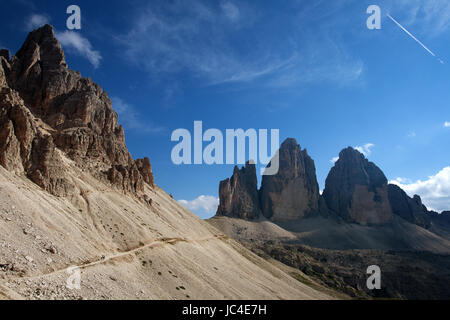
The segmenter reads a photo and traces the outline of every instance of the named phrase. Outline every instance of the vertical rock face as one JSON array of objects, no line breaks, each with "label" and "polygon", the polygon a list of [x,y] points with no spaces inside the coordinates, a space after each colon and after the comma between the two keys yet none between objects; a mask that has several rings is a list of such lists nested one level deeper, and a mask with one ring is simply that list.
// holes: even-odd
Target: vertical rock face
[{"label": "vertical rock face", "polygon": [[295,139],[287,139],[281,146],[279,152],[279,170],[277,174],[272,176],[263,176],[262,185],[260,192],[262,214],[269,219],[278,221],[295,220],[300,219],[307,215],[318,212],[319,208],[319,187],[317,182],[315,164],[308,154],[306,150],[302,150]]},{"label": "vertical rock face", "polygon": [[390,204],[394,214],[395,214],[410,222],[425,228],[429,228],[431,222],[430,217],[428,213],[428,209],[422,204],[421,198],[417,195],[411,198],[399,187],[395,185],[388,185],[388,191]]},{"label": "vertical rock face", "polygon": [[445,211],[440,214],[437,214],[433,215],[433,219],[438,222],[441,223],[445,224],[450,225],[450,211]]},{"label": "vertical rock face", "polygon": [[236,166],[232,178],[221,182],[219,190],[220,202],[217,215],[246,219],[256,219],[260,214],[276,222],[296,221],[315,214],[320,214],[325,217],[336,215],[351,223],[357,223],[363,225],[383,225],[392,222],[395,215],[424,228],[430,228],[433,221],[450,224],[450,213],[446,212],[442,214],[431,212],[422,204],[421,198],[417,195],[411,198],[400,188],[395,185],[389,185],[384,173],[373,163],[368,161],[363,154],[352,148],[348,148],[341,151],[339,159],[331,170],[326,180],[326,186],[322,197],[320,193],[316,177],[314,161],[309,157],[306,150],[302,150],[295,139],[287,139],[281,146],[279,152],[279,172],[273,176],[263,176],[261,190],[257,190],[256,166],[248,164],[240,170]]},{"label": "vertical rock face", "polygon": [[0,88],[7,87],[7,74],[9,71],[10,70],[9,59],[5,57],[9,57],[9,52],[8,54],[0,55]]},{"label": "vertical rock face", "polygon": [[232,177],[221,182],[219,188],[219,197],[220,201],[217,213],[217,216],[224,216],[251,220],[256,219],[260,216],[261,211],[260,210],[257,186],[256,168],[254,164],[247,163],[246,166],[239,170],[236,166]]},{"label": "vertical rock face", "polygon": [[60,150],[80,167],[89,170],[95,177],[108,179],[111,183],[127,192],[141,192],[145,182],[153,186],[153,176],[149,159],[134,161],[126,148],[123,128],[118,125],[118,118],[106,93],[96,84],[67,67],[63,50],[51,26],[47,25],[30,33],[19,52],[10,59],[8,51],[0,50],[0,164],[8,169],[18,171],[22,170],[36,183],[55,194],[64,194],[69,184],[64,185],[63,172],[58,173],[56,159]]},{"label": "vertical rock face", "polygon": [[65,177],[61,158],[55,147],[51,134],[38,126],[32,113],[27,109],[18,93],[5,85],[5,81],[0,81],[0,165],[9,170],[18,173],[25,173],[32,181],[53,194],[61,196],[67,194],[73,190],[73,185]]},{"label": "vertical rock face", "polygon": [[146,157],[142,159],[138,159],[134,162],[136,162],[137,169],[138,169],[141,175],[144,180],[144,182],[152,186],[154,185],[154,178],[153,176],[151,164],[149,158]]},{"label": "vertical rock face", "polygon": [[388,195],[388,185],[386,177],[383,173],[377,166],[366,159],[363,154],[352,148],[347,148],[340,153],[339,159],[331,170],[326,180],[326,186],[323,195],[329,209],[349,222],[354,222],[365,225],[370,224],[377,225],[389,223],[393,220],[393,215]]}]

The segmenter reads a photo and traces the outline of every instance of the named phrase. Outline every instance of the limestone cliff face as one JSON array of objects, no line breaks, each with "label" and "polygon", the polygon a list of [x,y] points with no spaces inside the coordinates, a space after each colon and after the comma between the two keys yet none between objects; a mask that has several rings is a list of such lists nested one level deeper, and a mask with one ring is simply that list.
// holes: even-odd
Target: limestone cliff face
[{"label": "limestone cliff face", "polygon": [[217,216],[224,216],[252,220],[257,219],[261,213],[258,196],[257,183],[256,168],[254,164],[247,163],[246,166],[239,170],[239,168],[235,167],[232,177],[221,182],[219,188],[219,197],[220,201],[217,213]]},{"label": "limestone cliff face", "polygon": [[436,213],[437,212],[432,212],[431,217],[433,222],[440,224],[444,224],[445,225],[450,226],[450,211],[444,211],[440,214]]},{"label": "limestone cliff face", "polygon": [[277,174],[272,176],[263,176],[260,194],[262,212],[265,217],[277,221],[298,220],[310,214],[319,212],[319,201],[320,195],[316,175],[316,171],[314,162],[308,154],[306,150],[302,150],[295,139],[287,139],[281,146],[279,152],[279,170]]},{"label": "limestone cliff face", "polygon": [[386,177],[383,173],[377,166],[366,159],[363,154],[352,148],[347,148],[340,153],[339,159],[331,170],[326,180],[326,186],[323,195],[329,209],[336,214],[348,221],[366,225],[368,224],[375,225],[385,224],[391,222],[393,218],[393,214],[388,195],[388,185]]},{"label": "limestone cliff face", "polygon": [[0,51],[0,124],[0,164],[10,170],[25,172],[29,178],[50,192],[59,195],[67,193],[71,187],[69,182],[65,181],[63,171],[59,166],[58,153],[62,152],[80,167],[91,172],[100,179],[107,179],[114,185],[126,192],[141,193],[144,189],[144,182],[153,186],[153,176],[149,159],[134,161],[126,148],[123,128],[118,125],[118,118],[106,93],[90,79],[82,78],[80,74],[68,68],[62,48],[51,26],[47,25],[30,33],[22,47],[12,59],[5,50]]},{"label": "limestone cliff face", "polygon": [[409,222],[425,228],[431,228],[433,222],[441,224],[450,224],[450,212],[439,214],[429,211],[422,203],[421,198],[417,195],[411,198],[400,188],[395,185],[389,185],[384,173],[373,163],[368,161],[363,154],[352,148],[348,148],[341,151],[339,159],[331,170],[326,180],[326,186],[322,197],[319,192],[314,162],[309,156],[306,151],[301,149],[295,139],[287,139],[281,146],[279,152],[279,172],[273,176],[263,176],[261,189],[257,191],[257,181],[255,165],[248,165],[240,170],[236,167],[232,178],[221,182],[219,191],[220,205],[216,215],[248,219],[256,219],[260,214],[269,219],[276,222],[297,221],[318,214],[324,217],[337,216],[349,223],[355,223],[363,225],[382,225],[391,223],[396,215]]},{"label": "limestone cliff face", "polygon": [[420,196],[416,195],[412,198],[411,198],[399,187],[395,185],[389,185],[388,188],[389,200],[394,214],[395,214],[410,222],[425,228],[430,228],[431,222],[430,215],[428,214],[428,210],[422,203]]},{"label": "limestone cliff face", "polygon": [[36,123],[34,117],[24,104],[18,93],[3,85],[0,88],[0,165],[11,171],[18,173],[26,173],[31,180],[43,188],[56,195],[64,195],[73,190],[73,186],[64,176],[64,171],[61,158],[54,145],[52,137],[47,131],[40,128]]}]

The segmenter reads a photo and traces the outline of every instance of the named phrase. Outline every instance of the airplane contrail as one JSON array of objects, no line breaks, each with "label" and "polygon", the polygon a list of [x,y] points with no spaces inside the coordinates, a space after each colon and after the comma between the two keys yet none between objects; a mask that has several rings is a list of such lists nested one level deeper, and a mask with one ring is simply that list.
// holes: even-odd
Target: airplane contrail
[{"label": "airplane contrail", "polygon": [[442,64],[444,64],[444,61],[437,57],[435,53],[434,53],[418,39],[412,34],[404,27],[389,14],[386,15],[398,26],[413,39],[418,43],[429,53],[434,57]]}]

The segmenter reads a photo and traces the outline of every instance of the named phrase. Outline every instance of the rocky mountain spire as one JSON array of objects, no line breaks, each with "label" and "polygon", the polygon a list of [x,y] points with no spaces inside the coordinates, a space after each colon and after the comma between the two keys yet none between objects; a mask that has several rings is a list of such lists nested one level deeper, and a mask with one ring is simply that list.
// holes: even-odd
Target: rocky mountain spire
[{"label": "rocky mountain spire", "polygon": [[270,176],[263,176],[260,194],[262,212],[267,219],[278,220],[296,220],[313,213],[317,213],[319,209],[319,201],[320,195],[316,175],[316,171],[314,162],[308,154],[306,150],[303,151],[295,139],[287,139],[281,146],[279,152],[279,171],[276,175]]},{"label": "rocky mountain spire", "polygon": [[431,222],[430,215],[428,214],[428,210],[422,203],[420,196],[416,195],[411,199],[401,188],[396,185],[389,185],[388,190],[389,200],[394,214],[395,214],[410,222],[425,228],[430,228]]},{"label": "rocky mountain spire", "polygon": [[46,25],[29,34],[25,42],[16,55],[9,59],[5,51],[1,51],[0,62],[0,84],[1,88],[0,113],[0,164],[8,169],[23,170],[35,182],[52,193],[63,194],[70,185],[64,178],[64,172],[57,169],[59,162],[57,149],[61,151],[81,168],[88,170],[99,179],[106,179],[124,191],[138,194],[143,192],[145,183],[153,186],[153,176],[149,159],[134,161],[127,150],[123,128],[118,125],[118,117],[106,92],[90,79],[83,78],[80,74],[68,68],[61,45],[55,36],[53,27]]},{"label": "rocky mountain spire", "polygon": [[220,202],[217,213],[217,216],[225,216],[251,220],[256,219],[260,216],[261,212],[259,204],[256,170],[256,168],[254,164],[247,163],[246,166],[239,170],[237,165],[231,178],[220,182],[219,193]]},{"label": "rocky mountain spire", "polygon": [[368,161],[363,154],[356,150],[350,147],[340,152],[339,159],[331,170],[326,180],[326,186],[323,195],[329,209],[349,222],[354,222],[362,224],[382,224],[390,222],[393,216],[388,196],[388,183],[386,178],[382,171],[373,163]]}]

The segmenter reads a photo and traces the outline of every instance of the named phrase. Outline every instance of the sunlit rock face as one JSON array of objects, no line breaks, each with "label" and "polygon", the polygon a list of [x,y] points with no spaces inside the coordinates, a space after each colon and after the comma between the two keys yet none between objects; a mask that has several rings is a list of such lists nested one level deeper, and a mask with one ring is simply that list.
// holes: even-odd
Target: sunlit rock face
[{"label": "sunlit rock face", "polygon": [[330,211],[338,215],[349,222],[353,222],[365,225],[379,225],[391,222],[393,218],[393,214],[388,195],[388,182],[384,174],[374,163],[370,162],[358,151],[352,148],[347,148],[340,152],[339,159],[331,170],[326,180],[326,185],[323,196]]},{"label": "sunlit rock face", "polygon": [[261,214],[259,202],[256,169],[254,164],[247,163],[246,166],[241,169],[235,167],[232,177],[221,182],[219,188],[219,197],[220,201],[217,216],[224,216],[252,220],[257,219]]},{"label": "sunlit rock face", "polygon": [[64,53],[51,25],[47,25],[30,33],[20,50],[11,58],[6,50],[0,50],[0,164],[9,170],[26,173],[30,179],[51,193],[58,195],[70,193],[72,189],[71,183],[65,179],[59,152],[74,161],[78,166],[89,171],[99,178],[107,180],[122,191],[138,194],[143,193],[145,182],[153,187],[153,176],[149,159],[134,161],[126,148],[123,128],[118,125],[118,117],[106,92],[90,79],[83,78],[78,72],[69,69],[66,63]]},{"label": "sunlit rock face", "polygon": [[320,195],[316,175],[316,171],[314,162],[308,154],[306,150],[302,150],[300,146],[295,139],[287,139],[281,146],[279,152],[279,170],[277,174],[272,176],[263,176],[260,194],[262,214],[267,218],[276,221],[282,221],[297,220],[309,215],[318,213],[319,207],[319,201]]}]

